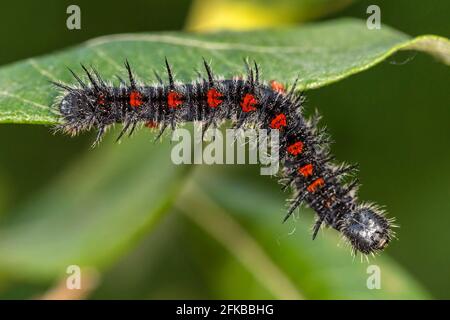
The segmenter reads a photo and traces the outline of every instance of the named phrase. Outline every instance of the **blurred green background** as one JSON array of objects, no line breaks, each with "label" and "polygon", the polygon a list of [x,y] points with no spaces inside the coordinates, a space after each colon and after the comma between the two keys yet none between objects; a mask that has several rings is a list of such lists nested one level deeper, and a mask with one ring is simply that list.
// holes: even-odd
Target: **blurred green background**
[{"label": "blurred green background", "polygon": [[[401,228],[397,230],[399,240],[393,242],[385,254],[390,256],[409,272],[434,298],[450,298],[450,168],[450,107],[450,75],[447,67],[424,53],[402,52],[371,69],[329,86],[308,92],[308,105],[310,110],[318,108],[335,142],[333,148],[336,158],[361,165],[359,176],[363,184],[359,196],[365,200],[374,200],[385,205],[391,216],[395,216]],[[70,46],[100,35],[115,33],[183,29],[192,2],[186,0],[168,1],[54,1],[5,2],[1,4],[0,21],[0,35],[3,44],[0,53],[0,65]],[[129,252],[103,274],[98,289],[93,293],[92,298],[182,298],[237,297],[230,294],[214,292],[207,279],[222,277],[225,289],[235,293],[240,285],[233,286],[232,271],[209,274],[215,267],[209,265],[214,257],[214,265],[226,262],[214,243],[208,243],[198,230],[186,227],[182,217],[170,214],[153,233],[129,248]],[[44,126],[0,125],[0,223],[14,219],[8,215],[20,208],[87,153],[91,152],[92,135],[84,135],[75,139],[53,134]],[[348,16],[365,19],[367,5],[378,4],[381,8],[383,23],[413,36],[430,33],[450,37],[450,26],[448,15],[450,2],[443,0],[430,2],[397,0],[393,1],[355,1],[342,10],[323,16],[322,20]],[[27,298],[39,296],[53,284],[5,278],[0,273],[0,298]],[[78,4],[82,9],[82,29],[73,31],[65,29],[66,9],[69,4]],[[276,190],[275,182],[268,179],[262,181],[254,169],[249,169],[248,179]],[[338,298],[332,294],[318,293],[309,297],[320,298]],[[244,219],[251,229],[257,229],[258,224]],[[240,172],[239,168],[223,168],[227,173]],[[195,276],[199,272],[208,275],[200,280]],[[274,214],[273,223],[278,223],[279,217]],[[310,224],[310,220],[296,223]]]}]

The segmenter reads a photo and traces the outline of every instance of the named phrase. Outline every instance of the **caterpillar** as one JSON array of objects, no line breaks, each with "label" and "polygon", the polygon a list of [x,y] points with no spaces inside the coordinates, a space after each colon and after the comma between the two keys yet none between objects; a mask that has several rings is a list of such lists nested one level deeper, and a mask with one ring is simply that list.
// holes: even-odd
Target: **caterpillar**
[{"label": "caterpillar", "polygon": [[107,84],[94,68],[90,70],[81,65],[88,79],[84,81],[74,72],[69,69],[78,84],[74,85],[54,83],[63,93],[56,103],[62,122],[56,129],[72,135],[95,128],[97,133],[94,145],[100,142],[107,128],[114,124],[123,124],[118,140],[125,134],[131,135],[138,125],[159,129],[158,139],[167,128],[175,129],[178,124],[193,121],[203,122],[205,131],[208,127],[216,127],[226,120],[231,120],[235,129],[250,126],[279,131],[279,158],[282,165],[279,175],[283,190],[290,188],[295,192],[283,221],[287,220],[298,206],[304,203],[316,212],[317,218],[313,228],[313,240],[323,225],[336,229],[353,248],[352,252],[365,254],[381,252],[394,237],[392,219],[386,219],[383,211],[376,205],[358,202],[356,194],[360,182],[353,177],[356,170],[355,166],[344,164],[336,165],[329,149],[330,142],[325,130],[317,126],[321,116],[316,115],[308,119],[303,116],[304,94],[296,92],[296,82],[288,90],[278,81],[265,82],[260,80],[260,72],[256,62],[251,67],[246,61],[246,78],[223,79],[215,76],[209,64],[203,59],[206,74],[190,83],[175,82],[171,67],[166,58],[165,63],[169,83],[164,83],[156,71],[157,85],[143,85],[136,80],[128,60],[124,61],[129,83],[119,77],[120,85]]}]

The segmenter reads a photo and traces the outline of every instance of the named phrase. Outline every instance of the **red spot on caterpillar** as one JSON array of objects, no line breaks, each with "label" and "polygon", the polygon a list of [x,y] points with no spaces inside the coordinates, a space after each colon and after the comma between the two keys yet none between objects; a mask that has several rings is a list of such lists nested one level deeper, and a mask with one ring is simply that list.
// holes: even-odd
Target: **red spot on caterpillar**
[{"label": "red spot on caterpillar", "polygon": [[217,90],[214,88],[212,88],[208,90],[207,95],[207,103],[209,107],[214,108],[218,107],[223,101],[222,96],[223,98],[223,94],[222,94]]},{"label": "red spot on caterpillar", "polygon": [[100,105],[104,105],[105,103],[105,95],[102,93],[100,93],[97,99],[97,103]]},{"label": "red spot on caterpillar", "polygon": [[167,100],[167,101],[169,108],[176,108],[180,106],[183,102],[183,98],[181,94],[175,91],[171,91],[168,93]]},{"label": "red spot on caterpillar", "polygon": [[298,169],[298,171],[302,176],[307,177],[312,175],[313,171],[313,166],[312,164],[308,164],[304,166],[303,166]]},{"label": "red spot on caterpillar", "polygon": [[295,156],[301,153],[303,149],[303,142],[299,141],[298,141],[293,144],[287,147],[287,150],[290,154]]},{"label": "red spot on caterpillar", "polygon": [[274,118],[273,118],[270,124],[270,127],[273,129],[281,129],[281,128],[286,126],[287,124],[286,120],[286,116],[283,114],[279,114]]},{"label": "red spot on caterpillar", "polygon": [[285,88],[283,84],[274,80],[271,80],[270,83],[271,88],[275,91],[281,93],[285,93]]},{"label": "red spot on caterpillar", "polygon": [[247,93],[243,98],[240,104],[242,108],[243,112],[248,112],[256,110],[256,105],[258,102],[255,97],[251,94]]},{"label": "red spot on caterpillar", "polygon": [[147,121],[145,124],[145,128],[146,127],[150,129],[153,129],[158,127],[158,123],[156,121],[150,120],[151,121]]},{"label": "red spot on caterpillar", "polygon": [[129,100],[131,107],[137,107],[141,106],[143,102],[142,100],[142,96],[140,92],[136,91],[133,91],[130,93]]},{"label": "red spot on caterpillar", "polygon": [[307,187],[307,191],[311,193],[313,193],[317,191],[317,188],[324,186],[325,183],[323,178],[319,178],[315,180]]}]

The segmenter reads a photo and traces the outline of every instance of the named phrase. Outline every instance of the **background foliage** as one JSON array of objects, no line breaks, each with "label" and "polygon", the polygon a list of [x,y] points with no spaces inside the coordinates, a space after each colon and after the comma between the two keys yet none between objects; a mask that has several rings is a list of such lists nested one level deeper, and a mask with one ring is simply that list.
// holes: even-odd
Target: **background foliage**
[{"label": "background foliage", "polygon": [[[336,247],[335,233],[326,231],[314,242],[310,242],[308,229],[313,216],[309,213],[289,225],[281,225],[283,197],[275,183],[266,177],[259,177],[254,167],[191,168],[153,167],[152,163],[169,159],[169,144],[152,145],[143,133],[118,146],[108,141],[102,147],[92,151],[89,147],[92,136],[87,135],[74,139],[52,135],[44,126],[0,125],[0,205],[1,223],[0,296],[26,298],[40,296],[54,286],[68,264],[95,265],[100,272],[92,272],[93,298],[424,298],[430,296],[422,286],[434,297],[449,298],[448,270],[450,265],[448,243],[450,235],[448,168],[450,153],[448,149],[449,127],[448,67],[421,53],[402,52],[370,70],[329,86],[308,92],[308,106],[319,109],[336,143],[332,148],[339,159],[360,163],[363,199],[375,199],[384,204],[400,223],[399,238],[376,263],[382,267],[384,288],[377,292],[365,288],[366,265],[350,259],[348,251]],[[124,15],[120,2],[81,2],[83,26],[81,31],[67,31],[65,24],[67,3],[62,0],[47,5],[30,3],[22,13],[24,23],[14,29],[0,28],[0,35],[9,48],[0,53],[0,63],[6,63],[59,49],[102,34],[183,28],[190,2],[130,2],[128,9],[134,14]],[[406,1],[380,1],[383,23],[412,35],[431,33],[449,37],[448,19],[444,16],[450,5],[439,0],[432,6],[426,3]],[[326,19],[347,16],[364,18],[368,2],[360,1]],[[2,25],[14,25],[14,16],[7,13],[20,11],[17,3],[2,4]],[[224,234],[216,225],[226,226]],[[131,217],[124,226],[123,216]],[[241,239],[237,244],[229,239]],[[72,261],[75,252],[78,261]]]}]

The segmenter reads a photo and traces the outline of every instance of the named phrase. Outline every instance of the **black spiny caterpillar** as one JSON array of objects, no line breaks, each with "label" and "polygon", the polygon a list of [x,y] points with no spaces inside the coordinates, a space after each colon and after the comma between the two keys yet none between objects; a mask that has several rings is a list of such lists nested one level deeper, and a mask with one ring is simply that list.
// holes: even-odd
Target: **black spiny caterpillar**
[{"label": "black spiny caterpillar", "polygon": [[167,127],[175,129],[178,124],[190,121],[200,121],[204,123],[204,128],[215,127],[227,119],[233,120],[235,129],[251,125],[262,128],[279,130],[280,140],[280,160],[283,166],[280,174],[284,189],[291,186],[295,193],[285,219],[286,220],[300,204],[305,203],[314,210],[318,216],[313,233],[313,239],[323,223],[337,230],[350,242],[354,250],[366,254],[380,251],[385,248],[392,238],[391,223],[375,205],[358,203],[356,196],[357,180],[345,184],[346,179],[355,170],[354,166],[333,164],[329,149],[329,142],[323,129],[317,129],[318,115],[308,120],[302,116],[303,95],[295,92],[295,83],[290,91],[286,92],[280,83],[273,81],[268,84],[260,82],[258,68],[255,62],[254,68],[247,66],[247,77],[243,79],[217,79],[208,65],[204,60],[207,76],[191,83],[181,84],[174,81],[170,66],[166,60],[169,83],[165,85],[158,75],[159,85],[146,85],[136,82],[128,62],[125,63],[129,79],[129,85],[122,80],[119,86],[107,85],[95,70],[90,71],[82,66],[90,82],[86,83],[71,71],[80,86],[70,86],[60,83],[54,83],[64,90],[64,95],[57,104],[63,123],[57,128],[71,135],[94,128],[98,131],[95,144],[99,142],[107,127],[120,122],[124,126],[119,137],[126,133],[131,134],[138,125],[160,128],[159,137]]}]

